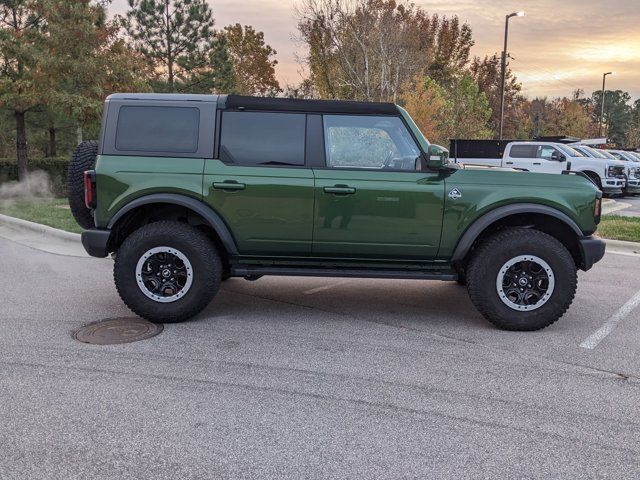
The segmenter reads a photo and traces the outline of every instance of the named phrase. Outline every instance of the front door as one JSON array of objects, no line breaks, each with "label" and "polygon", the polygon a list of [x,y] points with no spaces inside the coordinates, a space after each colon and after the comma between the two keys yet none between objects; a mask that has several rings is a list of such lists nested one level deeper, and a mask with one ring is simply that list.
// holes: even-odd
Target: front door
[{"label": "front door", "polygon": [[206,200],[222,217],[228,225],[242,255],[271,256],[297,256],[310,254],[313,229],[314,182],[312,170],[304,168],[306,120],[305,114],[234,111],[223,111],[221,118],[220,149],[219,160],[205,160],[203,194]]},{"label": "front door", "polygon": [[326,168],[315,169],[315,217],[313,251],[314,256],[392,259],[431,259],[437,255],[442,225],[444,190],[444,181],[438,172],[420,171],[420,151],[400,117],[375,116],[325,115],[323,119],[326,159]]},{"label": "front door", "polygon": [[[534,160],[534,165],[537,165],[537,169],[533,170],[542,173],[550,173],[559,174],[566,169],[566,156],[557,148],[551,145],[541,145],[538,151],[538,159]],[[563,157],[565,160],[561,160]]]}]

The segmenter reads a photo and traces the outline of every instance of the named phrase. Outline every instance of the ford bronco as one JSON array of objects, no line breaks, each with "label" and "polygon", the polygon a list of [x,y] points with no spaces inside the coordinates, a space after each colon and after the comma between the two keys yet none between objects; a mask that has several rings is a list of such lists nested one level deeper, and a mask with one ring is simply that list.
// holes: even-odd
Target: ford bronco
[{"label": "ford bronco", "polygon": [[546,327],[562,316],[572,303],[577,285],[577,269],[588,270],[604,256],[605,243],[593,235],[599,222],[602,192],[582,175],[553,175],[450,164],[447,149],[429,143],[404,109],[394,104],[213,95],[116,94],[106,99],[100,140],[78,145],[69,168],[69,199],[73,214],[85,230],[81,239],[88,254],[98,257],[115,256],[114,281],[124,303],[135,313],[154,322],[179,322],[194,316],[207,306],[219,290],[220,282],[234,276],[254,280],[265,275],[386,278],[457,281],[466,285],[472,302],[493,325],[510,330],[534,330]]}]

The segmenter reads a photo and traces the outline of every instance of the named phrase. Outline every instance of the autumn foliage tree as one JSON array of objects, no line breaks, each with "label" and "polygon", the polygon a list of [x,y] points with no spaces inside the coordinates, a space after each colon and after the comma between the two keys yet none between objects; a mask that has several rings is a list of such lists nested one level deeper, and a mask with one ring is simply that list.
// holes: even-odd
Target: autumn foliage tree
[{"label": "autumn foliage tree", "polygon": [[449,19],[429,14],[412,4],[390,0],[302,0],[297,9],[299,38],[309,51],[304,61],[309,70],[311,79],[322,97],[378,101],[396,101],[402,93],[402,88],[417,75],[428,75],[444,86],[453,81],[454,75],[468,63],[470,49],[473,44],[471,29],[456,18]]},{"label": "autumn foliage tree", "polygon": [[42,17],[35,11],[34,2],[27,0],[0,0],[0,83],[0,107],[10,110],[14,116],[16,132],[16,148],[18,175],[20,180],[25,180],[27,176],[27,165],[28,159],[25,115],[42,104],[42,99],[39,81],[41,70],[38,64],[39,58],[38,54],[42,39]]},{"label": "autumn foliage tree", "polygon": [[275,68],[278,62],[274,58],[277,52],[269,45],[265,43],[263,32],[256,31],[253,27],[234,24],[226,27],[220,34],[224,36],[234,71],[235,79],[234,89],[237,93],[245,95],[275,95],[282,91],[275,75]]}]

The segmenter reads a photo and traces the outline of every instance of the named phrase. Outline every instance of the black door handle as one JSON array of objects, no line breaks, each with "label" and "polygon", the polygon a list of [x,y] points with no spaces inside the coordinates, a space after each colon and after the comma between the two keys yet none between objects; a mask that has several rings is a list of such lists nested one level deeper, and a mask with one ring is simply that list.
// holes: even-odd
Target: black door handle
[{"label": "black door handle", "polygon": [[232,191],[244,190],[247,186],[244,184],[233,181],[225,181],[223,182],[213,182],[213,188],[223,190]]},{"label": "black door handle", "polygon": [[356,189],[345,185],[335,185],[337,186],[329,187],[324,187],[323,190],[325,193],[329,193],[337,195],[347,195],[354,194],[356,193]]}]

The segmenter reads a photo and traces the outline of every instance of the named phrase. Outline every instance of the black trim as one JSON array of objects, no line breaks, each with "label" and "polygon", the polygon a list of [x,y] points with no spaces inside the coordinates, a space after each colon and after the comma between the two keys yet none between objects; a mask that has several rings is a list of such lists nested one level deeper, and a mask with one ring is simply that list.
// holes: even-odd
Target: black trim
[{"label": "black trim", "polygon": [[108,243],[110,238],[111,232],[110,230],[91,229],[82,232],[81,239],[82,244],[86,251],[90,256],[103,258],[108,255]]},{"label": "black trim", "polygon": [[261,266],[241,266],[232,266],[230,271],[231,276],[240,277],[269,275],[288,276],[331,277],[374,278],[399,279],[410,279],[433,280],[454,281],[458,279],[458,274],[454,271],[449,269],[421,271],[382,269],[333,268],[293,267]]},{"label": "black trim", "polygon": [[586,237],[579,239],[579,244],[582,260],[581,269],[585,271],[589,270],[592,266],[603,258],[606,248],[606,243],[598,237]]},{"label": "black trim", "polygon": [[306,168],[321,168],[325,167],[325,152],[322,115],[314,114],[308,114],[307,117],[306,144],[305,146]]},{"label": "black trim", "polygon": [[396,105],[392,103],[360,102],[354,101],[330,100],[306,100],[285,98],[257,97],[229,95],[226,100],[226,109],[264,110],[288,112],[329,113],[364,114],[387,115],[399,115],[399,111]]},{"label": "black trim", "polygon": [[562,221],[574,231],[577,237],[582,238],[584,235],[580,228],[572,219],[562,212],[546,205],[523,203],[499,207],[485,214],[478,219],[467,229],[458,242],[451,259],[451,263],[455,263],[463,260],[480,234],[489,226],[496,221],[511,215],[523,213],[537,213],[549,215]]},{"label": "black trim", "polygon": [[107,226],[108,229],[112,229],[123,216],[129,212],[141,206],[156,203],[172,204],[182,206],[190,209],[202,216],[217,233],[224,247],[230,255],[238,255],[238,250],[234,238],[226,224],[220,216],[211,208],[201,201],[194,198],[178,194],[153,194],[141,197],[132,201],[122,208],[112,217]]}]

